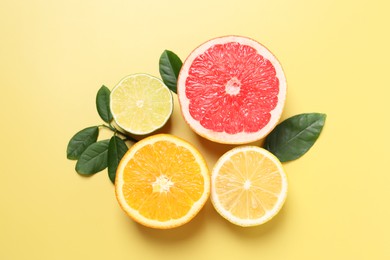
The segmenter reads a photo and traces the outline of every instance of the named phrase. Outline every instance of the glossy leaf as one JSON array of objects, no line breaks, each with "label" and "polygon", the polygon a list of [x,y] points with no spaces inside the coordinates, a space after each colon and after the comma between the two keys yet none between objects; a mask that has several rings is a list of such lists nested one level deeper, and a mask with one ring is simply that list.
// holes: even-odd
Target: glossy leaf
[{"label": "glossy leaf", "polygon": [[89,175],[94,174],[101,171],[107,167],[107,157],[109,141],[108,139],[106,140],[99,141],[90,145],[81,155],[76,165],[76,171],[80,174],[85,175]]},{"label": "glossy leaf", "polygon": [[128,148],[125,142],[120,138],[116,136],[113,136],[110,140],[108,148],[108,174],[110,179],[114,184],[115,182],[116,171],[120,161],[126,152],[127,152]]},{"label": "glossy leaf", "polygon": [[267,137],[265,141],[264,147],[276,156],[282,162],[294,160],[305,154],[313,145],[315,143],[321,132],[325,123],[326,115],[319,113],[307,113],[305,114],[300,114],[287,119],[278,125]]},{"label": "glossy leaf", "polygon": [[105,122],[109,123],[111,122],[113,118],[110,109],[110,91],[107,87],[103,85],[99,90],[96,97],[96,104],[97,110],[100,116]]},{"label": "glossy leaf", "polygon": [[70,140],[67,147],[67,158],[73,160],[78,160],[81,155],[87,148],[90,145],[96,142],[98,137],[99,132],[99,128],[97,126],[93,126],[84,129],[75,134]]},{"label": "glossy leaf", "polygon": [[159,69],[162,79],[165,84],[172,92],[177,93],[177,81],[180,70],[182,66],[182,62],[178,56],[174,53],[172,51],[166,50],[161,54],[159,62]]}]

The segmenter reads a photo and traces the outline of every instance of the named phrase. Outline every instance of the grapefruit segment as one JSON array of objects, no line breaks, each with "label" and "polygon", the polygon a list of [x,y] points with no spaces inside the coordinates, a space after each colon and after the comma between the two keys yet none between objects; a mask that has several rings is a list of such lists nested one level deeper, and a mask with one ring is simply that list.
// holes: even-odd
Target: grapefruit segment
[{"label": "grapefruit segment", "polygon": [[235,144],[247,143],[259,140],[266,136],[276,125],[282,113],[286,94],[286,80],[281,66],[272,53],[261,44],[251,39],[238,36],[228,36],[213,39],[201,45],[190,54],[183,65],[178,78],[178,95],[180,106],[184,119],[195,132],[204,137],[215,142]]}]

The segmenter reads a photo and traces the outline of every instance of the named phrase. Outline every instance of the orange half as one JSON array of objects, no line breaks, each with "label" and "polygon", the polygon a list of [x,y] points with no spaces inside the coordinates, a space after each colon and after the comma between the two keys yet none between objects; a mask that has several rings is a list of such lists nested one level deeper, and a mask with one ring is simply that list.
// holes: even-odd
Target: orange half
[{"label": "orange half", "polygon": [[159,134],[144,139],[134,144],[124,156],[118,166],[115,185],[117,200],[124,211],[137,222],[148,227],[163,229],[178,227],[188,222],[201,210],[208,198],[210,193],[210,178],[208,169],[204,159],[197,149],[187,142],[172,135],[166,134]]}]

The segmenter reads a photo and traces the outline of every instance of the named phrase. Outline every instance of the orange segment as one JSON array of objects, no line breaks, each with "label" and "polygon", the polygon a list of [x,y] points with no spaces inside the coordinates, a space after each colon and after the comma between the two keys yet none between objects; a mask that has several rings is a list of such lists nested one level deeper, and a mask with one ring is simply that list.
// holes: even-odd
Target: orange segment
[{"label": "orange segment", "polygon": [[116,192],[119,203],[126,213],[136,221],[146,226],[158,228],[172,228],[186,223],[192,219],[203,206],[209,196],[210,188],[210,184],[209,175],[206,163],[200,153],[190,144],[174,136],[165,134],[160,134],[143,139],[130,148],[121,161],[117,171],[116,184]]},{"label": "orange segment", "polygon": [[280,162],[277,158],[265,149],[253,146],[236,147],[225,154],[219,159],[214,168],[212,174],[212,191],[211,198],[214,206],[219,213],[228,220],[233,223],[242,226],[252,226],[259,225],[269,220],[278,213],[285,200],[287,192],[287,179]]}]

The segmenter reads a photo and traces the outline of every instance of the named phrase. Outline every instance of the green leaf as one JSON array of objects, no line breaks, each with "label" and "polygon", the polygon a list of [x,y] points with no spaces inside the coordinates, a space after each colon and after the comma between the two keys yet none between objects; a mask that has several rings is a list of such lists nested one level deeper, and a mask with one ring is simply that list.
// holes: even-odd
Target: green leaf
[{"label": "green leaf", "polygon": [[306,113],[304,114],[299,114],[287,119],[278,125],[267,137],[265,141],[264,147],[276,156],[282,162],[294,160],[300,157],[308,151],[313,145],[319,136],[323,128],[325,122],[326,116],[325,114],[317,113]]},{"label": "green leaf", "polygon": [[113,118],[110,109],[110,91],[107,87],[103,85],[99,90],[96,97],[96,104],[97,110],[100,116],[105,122],[109,123],[111,122]]},{"label": "green leaf", "polygon": [[96,142],[98,137],[99,132],[99,128],[97,126],[93,126],[84,129],[75,134],[70,140],[67,147],[67,158],[72,160],[76,160],[79,159],[80,155],[87,149],[87,147]]},{"label": "green leaf", "polygon": [[113,136],[110,140],[108,148],[108,172],[110,180],[114,183],[115,183],[115,181],[116,171],[120,161],[126,152],[127,152],[128,148],[125,142],[120,138],[116,136]]},{"label": "green leaf", "polygon": [[107,157],[109,141],[108,139],[106,140],[99,141],[90,145],[81,155],[76,165],[76,171],[80,174],[85,175],[89,175],[94,174],[101,171],[107,167]]},{"label": "green leaf", "polygon": [[166,50],[161,54],[159,62],[159,71],[163,81],[168,88],[175,93],[177,93],[177,81],[180,70],[182,66],[182,62],[178,56],[174,53],[172,51]]}]

